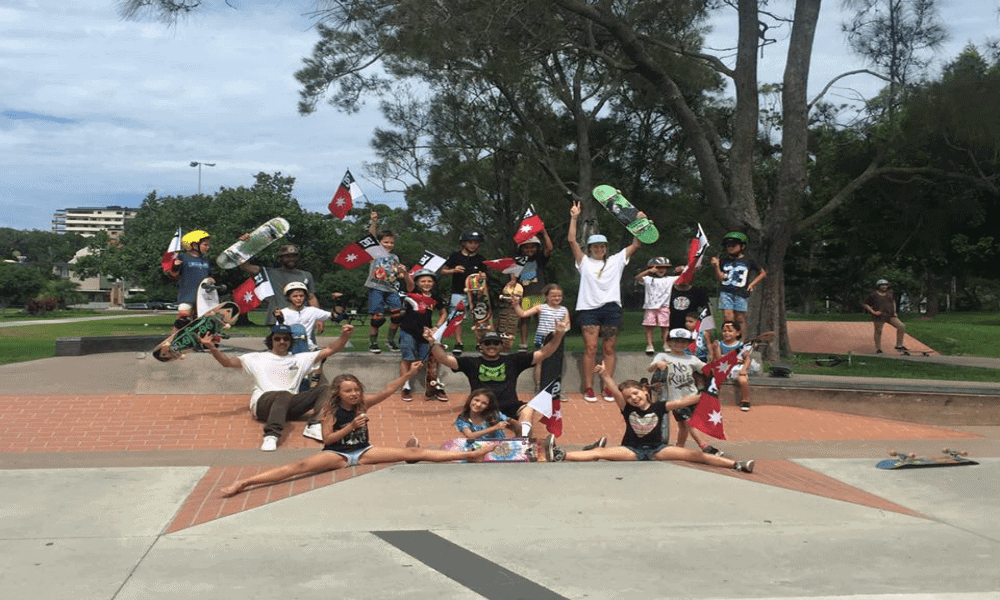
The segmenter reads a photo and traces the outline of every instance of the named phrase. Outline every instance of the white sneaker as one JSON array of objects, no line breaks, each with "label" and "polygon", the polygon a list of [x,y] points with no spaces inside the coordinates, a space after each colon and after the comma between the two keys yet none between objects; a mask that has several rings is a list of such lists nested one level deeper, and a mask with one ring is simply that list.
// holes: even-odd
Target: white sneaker
[{"label": "white sneaker", "polygon": [[322,431],[322,427],[320,423],[315,423],[305,427],[303,432],[303,436],[309,438],[319,441],[323,441]]},{"label": "white sneaker", "polygon": [[278,441],[278,437],[272,436],[267,436],[263,438],[263,442],[260,448],[261,451],[268,452],[274,451],[277,449]]}]

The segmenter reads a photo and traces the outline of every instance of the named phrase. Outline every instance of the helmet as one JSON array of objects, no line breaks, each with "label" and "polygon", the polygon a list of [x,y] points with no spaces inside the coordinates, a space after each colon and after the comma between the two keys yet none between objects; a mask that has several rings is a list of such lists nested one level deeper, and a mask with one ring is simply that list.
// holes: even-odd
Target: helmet
[{"label": "helmet", "polygon": [[689,330],[682,328],[676,328],[670,330],[669,335],[669,339],[679,339],[690,340],[694,338],[693,334]]},{"label": "helmet", "polygon": [[650,259],[647,263],[647,267],[670,267],[671,263],[670,260],[664,257],[655,257]]},{"label": "helmet", "polygon": [[748,239],[746,235],[740,232],[730,232],[725,235],[723,239],[723,245],[728,240],[732,240],[738,242],[744,246],[748,245]]},{"label": "helmet", "polygon": [[541,242],[538,236],[533,236],[517,245],[519,247],[531,244],[537,244],[541,245]]},{"label": "helmet", "polygon": [[195,230],[185,234],[182,238],[182,242],[184,246],[189,247],[193,244],[199,243],[205,239],[211,237],[208,232],[201,230]]},{"label": "helmet", "polygon": [[421,277],[428,276],[432,277],[436,282],[437,278],[437,273],[429,269],[423,268],[415,272],[412,277],[414,281]]},{"label": "helmet", "polygon": [[484,242],[485,240],[484,236],[481,232],[477,231],[463,231],[460,237],[460,241],[463,242],[469,241]]},{"label": "helmet", "polygon": [[885,279],[880,279],[876,281],[876,287],[878,286],[885,285],[889,285],[889,281]]},{"label": "helmet", "polygon": [[294,281],[289,283],[284,287],[283,292],[285,296],[288,296],[292,291],[297,290],[303,290],[308,296],[308,287],[302,282]]},{"label": "helmet", "polygon": [[588,237],[586,244],[588,246],[595,244],[607,244],[608,242],[606,236],[599,234],[593,234]]},{"label": "helmet", "polygon": [[299,251],[297,247],[291,244],[287,244],[280,247],[278,251],[277,256],[290,255],[298,255]]}]

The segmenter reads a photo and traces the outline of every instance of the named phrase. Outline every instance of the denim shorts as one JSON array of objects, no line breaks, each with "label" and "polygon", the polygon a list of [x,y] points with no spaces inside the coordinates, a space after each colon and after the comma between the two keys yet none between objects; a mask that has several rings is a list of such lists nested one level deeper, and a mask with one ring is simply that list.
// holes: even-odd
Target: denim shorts
[{"label": "denim shorts", "polygon": [[718,303],[718,310],[732,310],[736,312],[747,312],[748,302],[747,298],[728,292],[720,292]]},{"label": "denim shorts", "polygon": [[668,446],[667,444],[662,444],[655,447],[639,446],[641,447],[623,446],[633,452],[636,456],[638,461],[648,461],[655,460],[654,457],[657,453]]},{"label": "denim shorts", "polygon": [[322,451],[328,452],[332,452],[341,456],[347,460],[347,467],[357,466],[363,454],[372,448],[370,445],[363,448],[349,452],[343,452],[325,448]]},{"label": "denim shorts", "polygon": [[399,346],[401,353],[401,359],[404,361],[425,361],[429,353],[430,344],[422,338],[419,340],[415,339],[412,335],[400,329],[399,334]]},{"label": "denim shorts", "polygon": [[620,327],[622,320],[622,306],[614,302],[609,302],[595,309],[587,309],[578,311],[577,322],[581,327],[590,326],[603,326]]},{"label": "denim shorts", "polygon": [[397,291],[390,292],[374,289],[369,289],[368,294],[368,309],[369,315],[374,315],[378,314],[385,315],[388,311],[395,310],[401,310],[402,306],[402,301]]}]

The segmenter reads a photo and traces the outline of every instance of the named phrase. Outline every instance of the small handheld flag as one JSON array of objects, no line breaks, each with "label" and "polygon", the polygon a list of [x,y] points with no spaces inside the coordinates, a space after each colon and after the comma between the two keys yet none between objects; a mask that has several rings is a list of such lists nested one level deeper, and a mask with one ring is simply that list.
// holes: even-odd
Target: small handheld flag
[{"label": "small handheld flag", "polygon": [[532,205],[529,205],[521,220],[518,230],[514,237],[515,243],[519,245],[534,236],[539,234],[545,229],[544,224]]},{"label": "small handheld flag", "polygon": [[353,207],[355,202],[364,197],[364,193],[356,182],[349,170],[347,170],[328,207],[331,213],[337,218],[342,220],[349,212]]}]

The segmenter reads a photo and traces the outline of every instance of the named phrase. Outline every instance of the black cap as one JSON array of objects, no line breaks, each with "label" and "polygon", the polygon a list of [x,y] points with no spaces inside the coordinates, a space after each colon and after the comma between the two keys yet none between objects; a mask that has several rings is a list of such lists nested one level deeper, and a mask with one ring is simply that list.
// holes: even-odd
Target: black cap
[{"label": "black cap", "polygon": [[486,331],[483,335],[479,343],[490,341],[494,341],[502,343],[503,339],[497,332],[493,331]]},{"label": "black cap", "polygon": [[288,325],[282,324],[276,324],[271,327],[271,335],[280,334],[285,334],[292,335],[292,329]]}]

